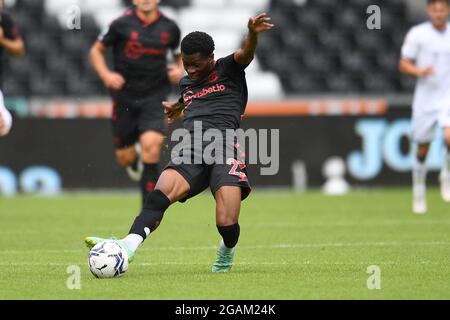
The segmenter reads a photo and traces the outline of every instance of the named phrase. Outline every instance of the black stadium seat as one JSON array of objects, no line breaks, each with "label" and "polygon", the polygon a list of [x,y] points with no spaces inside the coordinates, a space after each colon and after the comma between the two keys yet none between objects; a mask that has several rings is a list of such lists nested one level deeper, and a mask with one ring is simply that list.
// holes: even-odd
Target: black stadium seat
[{"label": "black stadium seat", "polygon": [[356,91],[361,91],[361,84],[356,76],[354,78],[347,73],[338,73],[336,74],[329,74],[326,78],[327,85],[330,91],[334,92],[343,93],[350,93]]},{"label": "black stadium seat", "polygon": [[10,77],[6,77],[3,81],[2,86],[2,90],[6,96],[11,97],[18,97],[23,96],[23,93],[29,91],[29,85],[28,81],[24,80],[23,79],[23,78]]}]

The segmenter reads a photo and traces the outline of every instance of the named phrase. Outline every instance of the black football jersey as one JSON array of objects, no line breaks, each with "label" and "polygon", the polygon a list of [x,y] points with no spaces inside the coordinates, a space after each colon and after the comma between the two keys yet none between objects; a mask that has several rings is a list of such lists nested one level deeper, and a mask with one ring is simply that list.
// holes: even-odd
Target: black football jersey
[{"label": "black football jersey", "polygon": [[158,18],[149,24],[139,18],[135,9],[133,8],[126,11],[124,15],[113,21],[106,32],[100,35],[99,39],[106,47],[111,46],[113,50],[114,62],[114,70],[123,75],[126,81],[122,91],[114,94],[123,94],[126,96],[131,96],[151,94],[163,87],[170,87],[166,69],[167,61],[166,57],[169,49],[173,51],[178,49],[180,41],[180,30],[174,21],[166,17],[158,11]]},{"label": "black football jersey", "polygon": [[238,129],[240,126],[241,117],[244,113],[248,98],[247,86],[245,76],[245,69],[248,65],[242,65],[236,62],[234,58],[234,53],[224,58],[218,59],[212,72],[204,79],[198,82],[194,82],[187,76],[181,79],[180,84],[180,88],[182,92],[182,98],[187,107],[184,110],[184,127],[190,131],[194,131],[194,121],[202,121],[202,127],[204,130],[214,128],[221,130],[232,129]]}]

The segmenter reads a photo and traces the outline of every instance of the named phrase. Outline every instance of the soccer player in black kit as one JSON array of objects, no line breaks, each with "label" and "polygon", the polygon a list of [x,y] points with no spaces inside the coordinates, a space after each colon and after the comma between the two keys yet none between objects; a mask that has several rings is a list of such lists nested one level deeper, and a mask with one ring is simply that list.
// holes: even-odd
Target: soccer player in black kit
[{"label": "soccer player in black kit", "polygon": [[[125,168],[132,179],[140,182],[143,202],[148,193],[153,190],[159,175],[158,168],[161,147],[163,143],[166,124],[163,107],[161,101],[166,99],[171,89],[170,81],[177,84],[184,73],[179,52],[180,31],[176,23],[163,15],[158,9],[159,0],[133,0],[135,7],[130,9],[122,16],[112,22],[106,33],[102,34],[93,46],[90,52],[90,60],[92,65],[104,84],[110,91],[113,102],[112,124],[116,151],[116,158],[119,165]],[[104,55],[108,47],[112,47],[114,59],[114,72],[108,68]],[[166,55],[168,51],[172,51],[176,62],[168,68]],[[141,148],[141,155],[137,154],[135,144],[139,141]]]},{"label": "soccer player in black kit", "polygon": [[[181,50],[184,67],[188,75],[179,82],[183,94],[178,102],[163,102],[168,119],[172,122],[183,114],[185,129],[192,133],[196,120],[202,124],[202,129],[234,130],[240,128],[240,123],[247,101],[247,90],[244,70],[252,61],[257,45],[259,33],[273,28],[268,15],[264,13],[249,19],[247,37],[241,49],[226,57],[214,61],[214,41],[208,34],[201,32],[192,32],[181,41]],[[244,164],[236,151],[233,158],[229,158],[224,162],[208,164],[204,163],[188,163],[180,161],[181,153],[173,157],[159,178],[154,191],[147,196],[143,210],[135,220],[126,238],[114,240],[128,252],[129,262],[133,260],[136,249],[159,225],[165,212],[171,204],[177,201],[183,202],[203,191],[209,186],[216,202],[216,224],[222,239],[212,271],[217,272],[229,272],[232,266],[233,258],[240,231],[238,222],[241,201],[249,195],[250,189]],[[106,239],[95,237],[87,237],[85,241],[89,248]],[[233,141],[233,146],[226,147],[236,148]],[[193,149],[192,154],[197,153]]]},{"label": "soccer player in black kit", "polygon": [[[0,0],[0,61],[2,61],[4,50],[10,55],[16,57],[22,57],[25,53],[24,43],[17,28],[14,23],[13,20],[9,14],[3,11],[3,0]],[[10,131],[12,124],[12,116],[6,108],[4,104],[4,99],[2,91],[0,89],[0,137],[7,135]],[[2,82],[3,72],[2,65],[0,62],[0,86]]]}]

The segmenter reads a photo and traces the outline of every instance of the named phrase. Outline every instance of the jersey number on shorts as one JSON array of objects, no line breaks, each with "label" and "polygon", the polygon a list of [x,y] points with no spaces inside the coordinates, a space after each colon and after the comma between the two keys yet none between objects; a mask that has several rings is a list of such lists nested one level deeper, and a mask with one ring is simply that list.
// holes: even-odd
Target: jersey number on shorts
[{"label": "jersey number on shorts", "polygon": [[239,170],[243,170],[246,166],[245,163],[239,161],[233,158],[231,158],[227,159],[227,165],[232,165],[232,167],[229,172],[230,175],[234,175],[239,177],[239,181],[247,181],[248,179],[245,173],[241,171],[237,171],[239,168]]}]

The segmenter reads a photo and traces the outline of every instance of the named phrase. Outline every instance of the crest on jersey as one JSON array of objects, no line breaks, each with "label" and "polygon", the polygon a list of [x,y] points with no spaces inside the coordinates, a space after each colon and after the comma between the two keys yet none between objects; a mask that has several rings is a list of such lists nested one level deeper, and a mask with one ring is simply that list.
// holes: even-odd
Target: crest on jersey
[{"label": "crest on jersey", "polygon": [[211,83],[216,82],[219,78],[219,74],[217,70],[212,71],[208,77],[208,82]]}]

